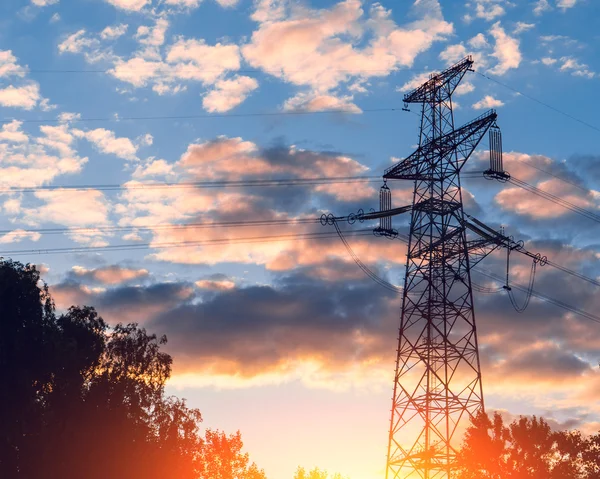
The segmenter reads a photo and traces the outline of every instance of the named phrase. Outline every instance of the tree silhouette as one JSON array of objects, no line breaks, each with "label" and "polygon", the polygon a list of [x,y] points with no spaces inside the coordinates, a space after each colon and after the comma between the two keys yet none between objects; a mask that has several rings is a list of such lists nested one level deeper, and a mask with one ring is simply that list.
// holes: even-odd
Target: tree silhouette
[{"label": "tree silhouette", "polygon": [[330,476],[326,470],[322,470],[317,467],[309,471],[302,467],[298,467],[293,479],[348,479],[338,473],[336,473]]},{"label": "tree silhouette", "polygon": [[473,421],[465,435],[464,444],[458,455],[458,470],[455,476],[460,479],[598,479],[600,470],[600,435],[585,438],[579,431],[553,431],[543,418],[531,417],[521,417],[507,426],[498,412],[491,416],[481,412]]},{"label": "tree silhouette", "polygon": [[92,307],[72,307],[64,314],[57,317],[51,296],[35,267],[0,259],[0,455],[0,477],[34,479],[84,478],[89,479],[163,479],[173,477],[180,479],[265,479],[264,475],[243,451],[240,432],[230,436],[218,431],[200,432],[201,415],[198,409],[188,408],[184,400],[165,396],[165,385],[171,374],[172,357],[160,350],[166,341],[133,324],[109,327]]}]

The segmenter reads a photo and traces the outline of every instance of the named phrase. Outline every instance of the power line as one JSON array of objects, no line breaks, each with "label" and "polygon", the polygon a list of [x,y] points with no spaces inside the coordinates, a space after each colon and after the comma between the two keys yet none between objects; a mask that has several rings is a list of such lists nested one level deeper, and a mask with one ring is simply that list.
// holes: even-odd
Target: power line
[{"label": "power line", "polygon": [[[6,119],[0,119],[0,124],[6,124],[16,121],[27,124],[47,124],[70,123],[99,122],[138,121],[186,120],[197,120],[206,119],[229,118],[268,117],[291,116],[321,115],[328,114],[357,114],[357,111],[345,109],[338,109],[334,110],[310,111],[299,110],[295,111],[265,112],[215,114],[180,115],[134,116],[122,117],[118,116],[108,117],[100,117],[74,118],[67,121],[58,119],[20,119],[16,118]],[[401,107],[394,108],[370,108],[361,109],[360,113],[377,113],[401,111]]]},{"label": "power line", "polygon": [[596,222],[600,222],[600,215],[581,207],[561,198],[514,177],[513,177],[508,181],[512,184],[561,206],[589,219]]},{"label": "power line", "polygon": [[123,190],[138,190],[204,188],[245,187],[295,186],[306,186],[326,184],[361,183],[367,183],[381,181],[381,176],[346,176],[344,177],[324,177],[302,178],[259,179],[237,180],[221,180],[190,182],[182,182],[172,183],[168,182],[109,184],[59,185],[46,185],[26,187],[0,188],[0,193],[17,193],[60,190],[100,190],[104,191]]},{"label": "power line", "polygon": [[473,72],[479,75],[484,78],[500,85],[530,100],[535,102],[560,114],[585,126],[598,132],[600,132],[600,128],[576,117],[557,108],[532,96],[525,93],[492,77],[489,76],[478,71]]},{"label": "power line", "polygon": [[[54,185],[46,185],[23,187],[0,188],[0,193],[22,193],[44,191],[51,191],[74,190],[80,191],[91,190],[111,191],[130,190],[180,189],[243,187],[306,186],[333,184],[360,183],[372,183],[381,181],[381,176],[365,176],[328,177],[296,178],[232,180],[221,180],[194,182],[180,182],[174,183],[166,182],[111,184]],[[464,172],[463,178],[483,178],[483,171]]]},{"label": "power line", "polygon": [[[552,304],[586,318],[595,322],[600,323],[600,317],[594,315],[586,311],[570,305],[566,303],[532,289],[531,291],[531,295]],[[472,269],[481,274],[497,281],[503,282],[504,278],[489,271],[476,267]],[[529,292],[529,288],[519,284],[511,283],[511,287],[527,293]]]},{"label": "power line", "polygon": [[[236,238],[220,238],[204,240],[155,243],[124,244],[93,247],[92,246],[54,248],[43,248],[24,250],[12,250],[0,251],[0,257],[8,255],[13,256],[17,256],[37,254],[59,254],[93,252],[120,251],[185,247],[194,246],[208,246],[228,244],[239,244],[262,243],[301,240],[316,240],[323,239],[338,238],[337,233],[331,232],[316,232],[311,233],[265,236],[244,237]],[[368,236],[372,235],[372,230],[367,229],[351,231],[351,236]]]},{"label": "power line", "polygon": [[62,228],[21,229],[15,230],[0,230],[0,235],[9,236],[17,236],[24,233],[31,234],[67,234],[103,232],[101,233],[136,231],[157,231],[164,230],[193,229],[241,227],[274,226],[293,225],[319,224],[319,218],[291,218],[287,219],[255,220],[243,221],[208,222],[179,224],[169,224],[161,223],[141,225],[113,226],[80,227]]},{"label": "power line", "polygon": [[[198,67],[194,67],[182,68],[178,67],[175,72],[196,72],[200,70],[204,73],[216,73],[221,74],[229,71],[236,74],[260,74],[265,73],[273,75],[274,74],[299,73],[322,72],[324,69],[262,69],[218,70],[209,70]],[[116,68],[102,69],[33,69],[21,68],[22,73],[35,74],[106,74],[114,72]],[[391,74],[399,72],[409,72],[430,73],[429,70],[416,69],[412,68],[392,69],[335,69],[327,68],[327,72],[345,73],[359,75],[362,73],[372,73],[387,72]],[[175,71],[173,69],[155,68],[151,67],[143,68],[119,68],[119,72],[127,72],[150,71],[161,74],[171,74]]]},{"label": "power line", "polygon": [[[520,284],[511,282],[511,287],[515,288],[526,293],[530,293],[531,295],[574,313],[596,322],[600,323],[600,317],[594,315],[588,312],[575,307],[556,299],[529,288]],[[479,267],[473,267],[472,270],[504,284],[505,278],[488,271]],[[489,288],[482,287],[479,285],[475,288],[480,290],[480,292],[489,294],[501,292],[504,288],[500,288],[496,290]],[[408,236],[399,234],[397,238],[405,243],[408,243]],[[559,266],[554,263],[548,263],[556,267]],[[584,277],[581,279],[591,280],[591,278]],[[580,274],[573,272],[577,277]]]}]

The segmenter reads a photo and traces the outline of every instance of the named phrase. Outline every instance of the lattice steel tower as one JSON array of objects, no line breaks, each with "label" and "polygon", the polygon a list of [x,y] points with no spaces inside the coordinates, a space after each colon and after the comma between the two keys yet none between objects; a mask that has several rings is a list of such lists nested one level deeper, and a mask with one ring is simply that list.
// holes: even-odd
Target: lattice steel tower
[{"label": "lattice steel tower", "polygon": [[421,128],[419,146],[413,154],[385,172],[384,179],[405,179],[414,181],[414,192],[411,213],[410,236],[404,285],[386,475],[387,479],[421,478],[428,479],[449,477],[454,459],[458,428],[462,420],[475,414],[483,408],[482,385],[470,274],[469,251],[479,245],[467,240],[460,179],[461,168],[490,127],[495,127],[496,112],[490,111],[458,129],[454,129],[452,94],[474,62],[469,57],[439,74],[432,75],[428,81],[404,97],[404,102],[422,104]]}]

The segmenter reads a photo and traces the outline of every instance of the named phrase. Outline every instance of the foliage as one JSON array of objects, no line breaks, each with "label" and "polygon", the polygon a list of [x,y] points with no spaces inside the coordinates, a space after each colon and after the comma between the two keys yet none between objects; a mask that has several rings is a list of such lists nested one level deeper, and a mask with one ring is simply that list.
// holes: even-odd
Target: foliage
[{"label": "foliage", "polygon": [[521,417],[506,426],[501,415],[497,412],[491,417],[481,412],[473,421],[466,433],[463,446],[458,455],[458,470],[455,478],[462,479],[598,479],[600,470],[600,435],[585,438],[579,431],[553,431],[548,423],[542,418],[532,417]]},{"label": "foliage", "polygon": [[308,472],[302,467],[298,467],[298,468],[295,474],[294,479],[348,479],[338,473],[336,473],[330,476],[327,471],[322,470],[316,467]]},{"label": "foliage", "polygon": [[264,475],[241,449],[243,445],[239,432],[230,436],[218,431],[200,432],[201,414],[197,409],[188,408],[184,400],[165,396],[165,384],[171,373],[172,358],[160,349],[167,342],[135,324],[108,326],[92,307],[73,307],[57,318],[51,296],[35,267],[0,259],[0,425],[0,477],[35,479],[62,479],[70,477],[92,479],[162,479],[173,477],[180,479],[265,479]]}]

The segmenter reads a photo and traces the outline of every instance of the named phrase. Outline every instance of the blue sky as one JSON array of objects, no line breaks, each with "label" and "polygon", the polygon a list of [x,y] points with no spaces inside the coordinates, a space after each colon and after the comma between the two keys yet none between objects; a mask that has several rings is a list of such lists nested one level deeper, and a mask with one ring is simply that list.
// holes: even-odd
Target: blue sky
[{"label": "blue sky", "polygon": [[[600,204],[598,131],[514,92],[507,85],[597,127],[595,92],[600,78],[599,37],[595,23],[600,5],[592,0],[537,0],[518,3],[500,0],[394,2],[259,0],[4,0],[0,6],[0,185],[0,252],[37,249],[38,253],[13,257],[40,265],[61,309],[72,304],[93,304],[108,321],[138,321],[153,332],[168,334],[176,366],[170,388],[201,409],[207,426],[242,430],[248,451],[271,478],[291,477],[297,465],[316,465],[364,479],[383,471],[399,300],[363,276],[338,240],[305,240],[212,246],[166,247],[157,244],[212,239],[322,232],[321,225],[193,228],[166,229],[163,225],[315,217],[328,210],[340,214],[377,206],[377,183],[313,185],[297,187],[194,189],[138,189],[135,182],[152,183],[374,175],[411,152],[418,140],[418,111],[402,112],[402,94],[431,73],[472,54],[476,70],[497,82],[469,72],[455,98],[458,125],[494,107],[503,133],[506,169],[514,176],[595,213]],[[598,325],[535,299],[524,314],[515,313],[505,295],[479,295],[476,300],[487,404],[511,414],[543,414],[557,422],[593,431],[600,425],[598,357],[600,349]],[[558,263],[592,277],[600,275],[597,223],[513,186],[465,179],[466,210],[490,224],[499,225]],[[362,236],[350,241],[362,260],[392,283],[400,284],[406,246]],[[539,273],[535,289],[588,311],[597,311],[596,288],[547,268]],[[153,243],[147,250],[50,254],[51,248],[96,247]],[[410,202],[410,184],[393,183],[394,207]],[[516,259],[511,273],[516,281],[528,283],[529,263]],[[482,170],[486,161],[484,141],[468,167]],[[488,257],[484,267],[502,275],[503,255]],[[130,185],[115,192],[93,187],[106,184]],[[83,186],[92,188],[43,190],[39,187]],[[5,191],[32,186],[33,192]],[[60,234],[37,231],[57,227]]]}]

